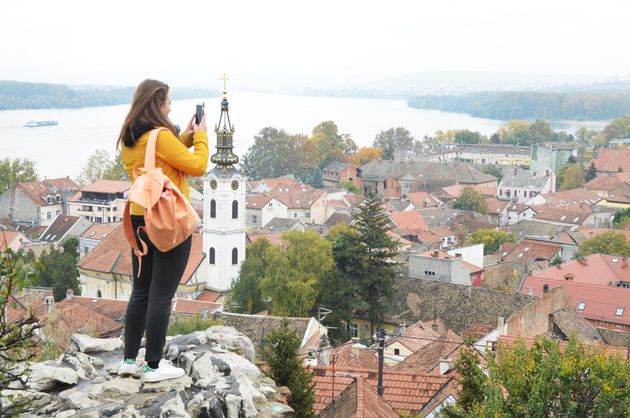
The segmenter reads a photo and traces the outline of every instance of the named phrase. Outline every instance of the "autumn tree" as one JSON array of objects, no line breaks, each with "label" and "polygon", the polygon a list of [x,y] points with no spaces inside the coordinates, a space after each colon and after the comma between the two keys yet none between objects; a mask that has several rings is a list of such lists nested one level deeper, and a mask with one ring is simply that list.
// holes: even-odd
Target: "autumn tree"
[{"label": "autumn tree", "polygon": [[347,157],[348,162],[352,163],[356,166],[360,167],[364,165],[373,160],[380,160],[383,152],[382,148],[374,147],[361,147],[356,153],[352,154]]},{"label": "autumn tree", "polygon": [[460,195],[453,202],[453,208],[463,210],[481,213],[486,214],[488,210],[487,203],[482,194],[471,187],[464,187]]},{"label": "autumn tree", "polygon": [[488,255],[494,253],[499,248],[501,244],[508,242],[514,242],[515,240],[514,236],[505,232],[505,231],[493,229],[478,229],[470,235],[465,245],[484,244],[484,255]]},{"label": "autumn tree", "polygon": [[262,349],[263,360],[269,365],[268,375],[273,379],[277,386],[285,386],[289,388],[291,395],[288,405],[296,411],[293,416],[297,418],[309,418],[314,417],[313,407],[315,400],[313,374],[302,365],[303,360],[298,355],[301,341],[295,330],[290,327],[289,321],[284,319],[280,327],[272,331],[267,337]]},{"label": "autumn tree", "polygon": [[398,253],[398,242],[389,236],[390,224],[389,219],[378,196],[373,194],[368,194],[362,203],[354,213],[355,225],[357,232],[356,243],[360,246],[363,253],[363,258],[357,258],[354,268],[358,295],[370,322],[370,336],[374,333],[378,324],[382,323],[386,310],[394,295],[394,280],[398,272],[398,264],[394,261]]},{"label": "autumn tree", "polygon": [[263,298],[269,298],[273,315],[302,317],[308,315],[316,303],[320,283],[323,277],[331,271],[333,264],[331,244],[319,236],[316,231],[309,230],[305,231],[291,231],[283,234],[282,239],[288,244],[284,250],[273,254],[265,271],[265,275],[260,284]]},{"label": "autumn tree", "polygon": [[623,209],[616,212],[613,217],[612,224],[614,228],[625,228],[630,222],[630,208],[625,208],[627,209]]},{"label": "autumn tree", "polygon": [[252,179],[269,178],[274,178],[289,174],[293,174],[299,166],[299,159],[294,157],[298,154],[299,148],[297,142],[293,137],[284,130],[271,127],[264,127],[258,134],[254,136],[254,144],[249,148],[242,161],[242,166],[247,176]]},{"label": "autumn tree", "polygon": [[8,158],[0,159],[0,194],[21,182],[34,182],[39,180],[35,170],[35,163],[32,161],[25,158],[12,160]]},{"label": "autumn tree", "polygon": [[262,280],[266,275],[270,267],[270,263],[278,258],[280,249],[265,238],[261,238],[248,245],[246,249],[246,257],[241,265],[238,277],[233,281],[229,296],[231,309],[236,312],[252,314],[260,312],[266,309],[267,305],[263,299],[260,284]]},{"label": "autumn tree", "polygon": [[455,134],[455,138],[454,139],[455,143],[470,144],[480,144],[484,139],[480,132],[472,131],[465,129],[463,130],[457,130]]},{"label": "autumn tree", "polygon": [[489,174],[495,177],[499,180],[501,180],[503,176],[503,172],[499,166],[495,165],[486,165],[482,167],[481,171],[486,174]]},{"label": "autumn tree", "polygon": [[567,164],[562,167],[558,176],[559,180],[561,178],[560,187],[561,190],[567,190],[579,188],[583,186],[584,182],[584,171],[581,165],[576,163],[577,164]]},{"label": "autumn tree", "polygon": [[394,157],[395,150],[400,149],[408,149],[412,148],[414,139],[408,130],[402,127],[395,128],[391,128],[385,131],[382,131],[377,134],[373,143],[373,147],[377,147],[383,149],[382,158],[388,160],[392,160]]},{"label": "autumn tree", "polygon": [[325,121],[314,127],[312,131],[312,136],[309,141],[313,144],[317,154],[319,167],[323,168],[332,162],[337,161],[345,161],[345,156],[357,152],[357,147],[349,134],[339,134],[337,125],[332,121]]},{"label": "autumn tree", "polygon": [[575,337],[571,337],[565,345],[561,346],[555,341],[547,338],[539,338],[528,348],[522,340],[510,345],[499,345],[496,359],[488,356],[488,378],[483,387],[484,401],[475,405],[466,417],[552,417],[625,417],[630,409],[630,363],[621,359],[620,355],[614,355],[606,352],[600,347],[580,344]]},{"label": "autumn tree", "polygon": [[599,253],[603,254],[626,257],[630,257],[630,243],[624,234],[619,232],[612,231],[604,233],[583,241],[579,248],[579,252],[581,256],[586,256]]}]

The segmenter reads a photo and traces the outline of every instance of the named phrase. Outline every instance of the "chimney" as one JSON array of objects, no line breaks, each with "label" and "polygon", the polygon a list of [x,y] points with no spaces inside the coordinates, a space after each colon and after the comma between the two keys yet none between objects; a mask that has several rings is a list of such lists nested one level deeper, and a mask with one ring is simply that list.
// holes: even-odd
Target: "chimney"
[{"label": "chimney", "polygon": [[460,253],[455,253],[455,257],[458,258],[462,257],[462,254]]},{"label": "chimney", "polygon": [[536,177],[536,171],[532,171],[532,177]]},{"label": "chimney", "polygon": [[440,374],[443,375],[447,373],[451,368],[451,359],[440,359],[439,362],[439,366]]},{"label": "chimney", "polygon": [[318,365],[328,367],[330,362],[329,356],[330,346],[326,333],[320,336],[319,349]]},{"label": "chimney", "polygon": [[439,257],[439,252],[438,250],[434,250],[433,255],[432,253],[432,257],[436,257],[435,258]]},{"label": "chimney", "polygon": [[74,295],[74,293],[73,289],[67,289],[66,294],[66,299],[70,300],[73,299]]},{"label": "chimney", "polygon": [[578,262],[583,265],[587,266],[588,264],[588,262],[586,258],[582,257],[581,257],[577,259]]},{"label": "chimney", "polygon": [[505,335],[505,322],[503,317],[501,316],[499,317],[498,318],[498,330],[499,336],[504,335]]},{"label": "chimney", "polygon": [[543,293],[547,293],[549,290],[549,285],[545,283],[544,285],[543,283]]},{"label": "chimney", "polygon": [[622,257],[621,268],[626,268],[628,264],[627,257]]},{"label": "chimney", "polygon": [[52,312],[54,305],[54,298],[51,296],[46,296],[44,302],[45,308],[45,312],[46,314],[50,314]]}]

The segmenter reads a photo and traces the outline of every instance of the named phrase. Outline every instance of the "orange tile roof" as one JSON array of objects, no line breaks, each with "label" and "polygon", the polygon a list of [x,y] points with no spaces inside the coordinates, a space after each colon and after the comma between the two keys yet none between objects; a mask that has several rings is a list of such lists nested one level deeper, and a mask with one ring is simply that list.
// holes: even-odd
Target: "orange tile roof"
[{"label": "orange tile roof", "polygon": [[209,302],[216,302],[222,295],[221,293],[209,290],[208,291],[207,289],[202,291],[196,299],[196,300],[200,301]]},{"label": "orange tile roof", "polygon": [[579,227],[578,230],[584,237],[585,239],[589,239],[600,235],[605,233],[612,232],[619,233],[625,235],[627,240],[630,241],[630,230],[626,230],[611,228],[597,228],[583,227]]},{"label": "orange tile roof", "polygon": [[493,214],[497,214],[501,213],[510,205],[510,201],[502,200],[493,197],[489,197],[485,199],[488,207],[488,213]]},{"label": "orange tile roof", "polygon": [[[122,226],[119,226],[98,245],[82,259],[78,263],[77,267],[84,270],[90,270],[103,273],[114,273],[132,277],[131,253],[129,244],[125,238]],[[192,245],[187,265],[179,284],[186,284],[197,270],[202,261],[206,258],[202,251],[203,245],[201,234],[194,233],[192,237]]]},{"label": "orange tile roof", "polygon": [[455,185],[443,187],[442,190],[446,192],[450,196],[453,198],[459,197],[465,187],[472,187],[476,191],[480,193],[485,196],[496,196],[498,187],[496,186],[490,186],[482,184],[476,185]]},{"label": "orange tile roof", "polygon": [[100,179],[102,180],[97,180],[88,186],[80,190],[83,192],[89,192],[106,193],[113,194],[118,193],[122,193],[130,189],[131,183],[127,181],[120,181],[108,180]]},{"label": "orange tile roof", "polygon": [[53,196],[57,194],[63,195],[65,187],[71,192],[77,191],[79,187],[74,181],[66,177],[67,178],[49,179],[38,182],[30,182],[18,183],[16,187],[20,190],[36,205],[47,205],[46,196]]},{"label": "orange tile roof", "polygon": [[562,247],[561,244],[525,239],[518,243],[508,243],[504,244],[497,250],[496,254],[499,254],[504,262],[508,262],[513,261],[522,264],[528,264],[537,260],[551,260],[560,252]]},{"label": "orange tile roof", "polygon": [[432,196],[426,192],[410,192],[405,195],[410,202],[417,208],[431,207],[435,207],[439,206],[439,202]]},{"label": "orange tile roof", "polygon": [[578,225],[582,225],[591,214],[590,210],[588,211],[584,211],[574,207],[568,208],[553,207],[548,205],[537,205],[535,207],[537,212],[533,219],[539,219]]},{"label": "orange tile roof", "polygon": [[378,396],[376,389],[369,384],[363,377],[358,377],[349,385],[345,388],[335,400],[327,405],[318,415],[318,417],[325,418],[398,418],[400,415],[393,408],[393,407],[382,398]]},{"label": "orange tile roof", "polygon": [[[378,358],[375,354],[375,349],[353,349],[354,344],[351,341],[333,349],[331,355],[335,356],[335,367],[339,369],[348,368],[371,369],[378,369]],[[385,367],[389,367],[386,364]]]},{"label": "orange tile roof", "polygon": [[[554,205],[557,207],[571,206],[577,208],[583,208],[583,210],[587,210],[587,208],[601,200],[601,197],[594,191],[578,188],[579,189],[574,189],[559,191],[553,193],[540,195],[546,200],[547,205]],[[537,204],[536,208],[539,208]]]},{"label": "orange tile roof", "polygon": [[192,300],[180,298],[177,298],[172,301],[172,312],[193,315],[198,315],[202,313],[205,309],[209,313],[213,313],[219,310],[222,310],[223,305],[218,303],[207,302],[198,300]]},{"label": "orange tile roof", "polygon": [[415,211],[408,211],[406,212],[395,212],[390,214],[390,217],[397,227],[402,229],[407,228],[412,229],[417,228],[426,229],[426,225],[425,221],[423,217],[419,212]]},{"label": "orange tile roof", "polygon": [[630,204],[630,182],[624,182],[618,186],[608,192],[608,196],[604,199],[607,201],[617,203]]},{"label": "orange tile roof", "polygon": [[350,205],[343,200],[337,199],[332,199],[327,201],[327,205],[330,207],[337,207],[344,208],[348,208]]},{"label": "orange tile roof", "polygon": [[591,160],[587,166],[588,167],[592,161],[595,166],[597,171],[608,172],[616,172],[620,171],[625,172],[630,172],[630,149],[600,149],[596,159]]},{"label": "orange tile roof", "polygon": [[286,243],[282,239],[283,233],[273,233],[253,232],[248,235],[250,242],[255,242],[260,239],[266,239],[275,245],[283,245]]},{"label": "orange tile roof", "polygon": [[403,335],[393,338],[386,342],[386,345],[389,346],[395,343],[399,343],[407,347],[410,351],[415,352],[428,344],[433,340],[439,337],[439,334],[428,325],[421,321],[417,321],[417,322],[407,327]]},{"label": "orange tile roof", "polygon": [[313,188],[307,185],[300,185],[298,186],[281,186],[269,192],[273,197],[281,202],[291,209],[296,208],[309,209],[321,198],[327,194],[326,190]]},{"label": "orange tile roof", "polygon": [[93,298],[81,296],[74,296],[70,299],[63,299],[56,304],[59,306],[63,306],[77,304],[85,307],[91,310],[118,322],[122,321],[126,313],[128,302],[127,300],[100,298]]},{"label": "orange tile roof", "polygon": [[113,223],[95,223],[90,226],[82,235],[81,233],[81,238],[84,238],[96,240],[102,240],[121,224],[120,222],[115,222]]},{"label": "orange tile roof", "polygon": [[283,186],[294,187],[298,187],[302,184],[300,182],[294,179],[285,177],[278,178],[271,178],[261,179],[260,182],[262,182],[266,185],[273,190]]},{"label": "orange tile roof", "polygon": [[18,239],[25,244],[31,242],[25,235],[20,232],[16,231],[9,231],[11,230],[6,231],[0,230],[0,250],[4,249],[12,244],[14,240]]},{"label": "orange tile roof", "polygon": [[584,188],[588,190],[592,190],[596,191],[600,190],[605,191],[609,191],[623,182],[627,182],[630,181],[630,172],[620,172],[605,176],[601,175],[596,177],[590,181],[584,184]]},{"label": "orange tile roof", "polygon": [[453,366],[456,360],[453,355],[456,350],[463,344],[463,338],[449,329],[445,335],[440,336],[438,340],[432,341],[410,355],[401,363],[394,366],[393,369],[399,371],[404,371],[426,373],[432,373],[436,367],[439,367],[439,362],[441,358],[450,358]]},{"label": "orange tile roof", "polygon": [[261,209],[271,201],[275,197],[269,193],[262,193],[258,194],[251,194],[247,196],[246,201],[246,208],[251,209]]},{"label": "orange tile roof", "polygon": [[[427,402],[445,385],[452,379],[446,376],[413,373],[384,370],[383,377],[383,384],[384,390],[383,399],[387,402],[400,414],[411,414],[418,413]],[[348,386],[353,382],[354,378],[360,377],[367,380],[371,386],[376,387],[378,375],[377,370],[348,368],[342,369],[335,368],[335,377],[331,367],[312,367],[315,397],[316,397],[314,408],[316,413],[322,410]]]}]

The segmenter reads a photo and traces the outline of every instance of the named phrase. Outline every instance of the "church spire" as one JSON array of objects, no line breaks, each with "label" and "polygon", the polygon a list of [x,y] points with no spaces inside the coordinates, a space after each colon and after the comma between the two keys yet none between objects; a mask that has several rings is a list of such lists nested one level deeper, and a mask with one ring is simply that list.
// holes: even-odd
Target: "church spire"
[{"label": "church spire", "polygon": [[227,82],[228,78],[225,74],[222,78],[224,82],[223,97],[221,104],[221,112],[218,124],[215,127],[215,133],[217,136],[217,153],[211,156],[211,162],[215,164],[221,169],[226,170],[239,162],[239,158],[233,153],[233,138],[234,128],[230,121],[229,112],[229,104],[227,98]]}]

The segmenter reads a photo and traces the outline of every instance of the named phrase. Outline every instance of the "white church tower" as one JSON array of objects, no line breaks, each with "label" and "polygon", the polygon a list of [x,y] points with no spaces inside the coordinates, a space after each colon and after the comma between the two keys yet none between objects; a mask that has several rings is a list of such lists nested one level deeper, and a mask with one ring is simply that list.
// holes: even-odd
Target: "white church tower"
[{"label": "white church tower", "polygon": [[207,287],[212,290],[223,291],[230,289],[233,280],[237,278],[241,264],[245,257],[246,233],[246,178],[234,166],[238,161],[238,157],[233,154],[233,137],[234,129],[230,121],[226,87],[224,82],[224,96],[221,103],[221,113],[219,121],[215,128],[217,139],[217,152],[211,156],[211,162],[215,164],[214,168],[206,174],[204,181],[203,236],[203,250],[206,256],[204,261],[207,265],[208,276]]}]

